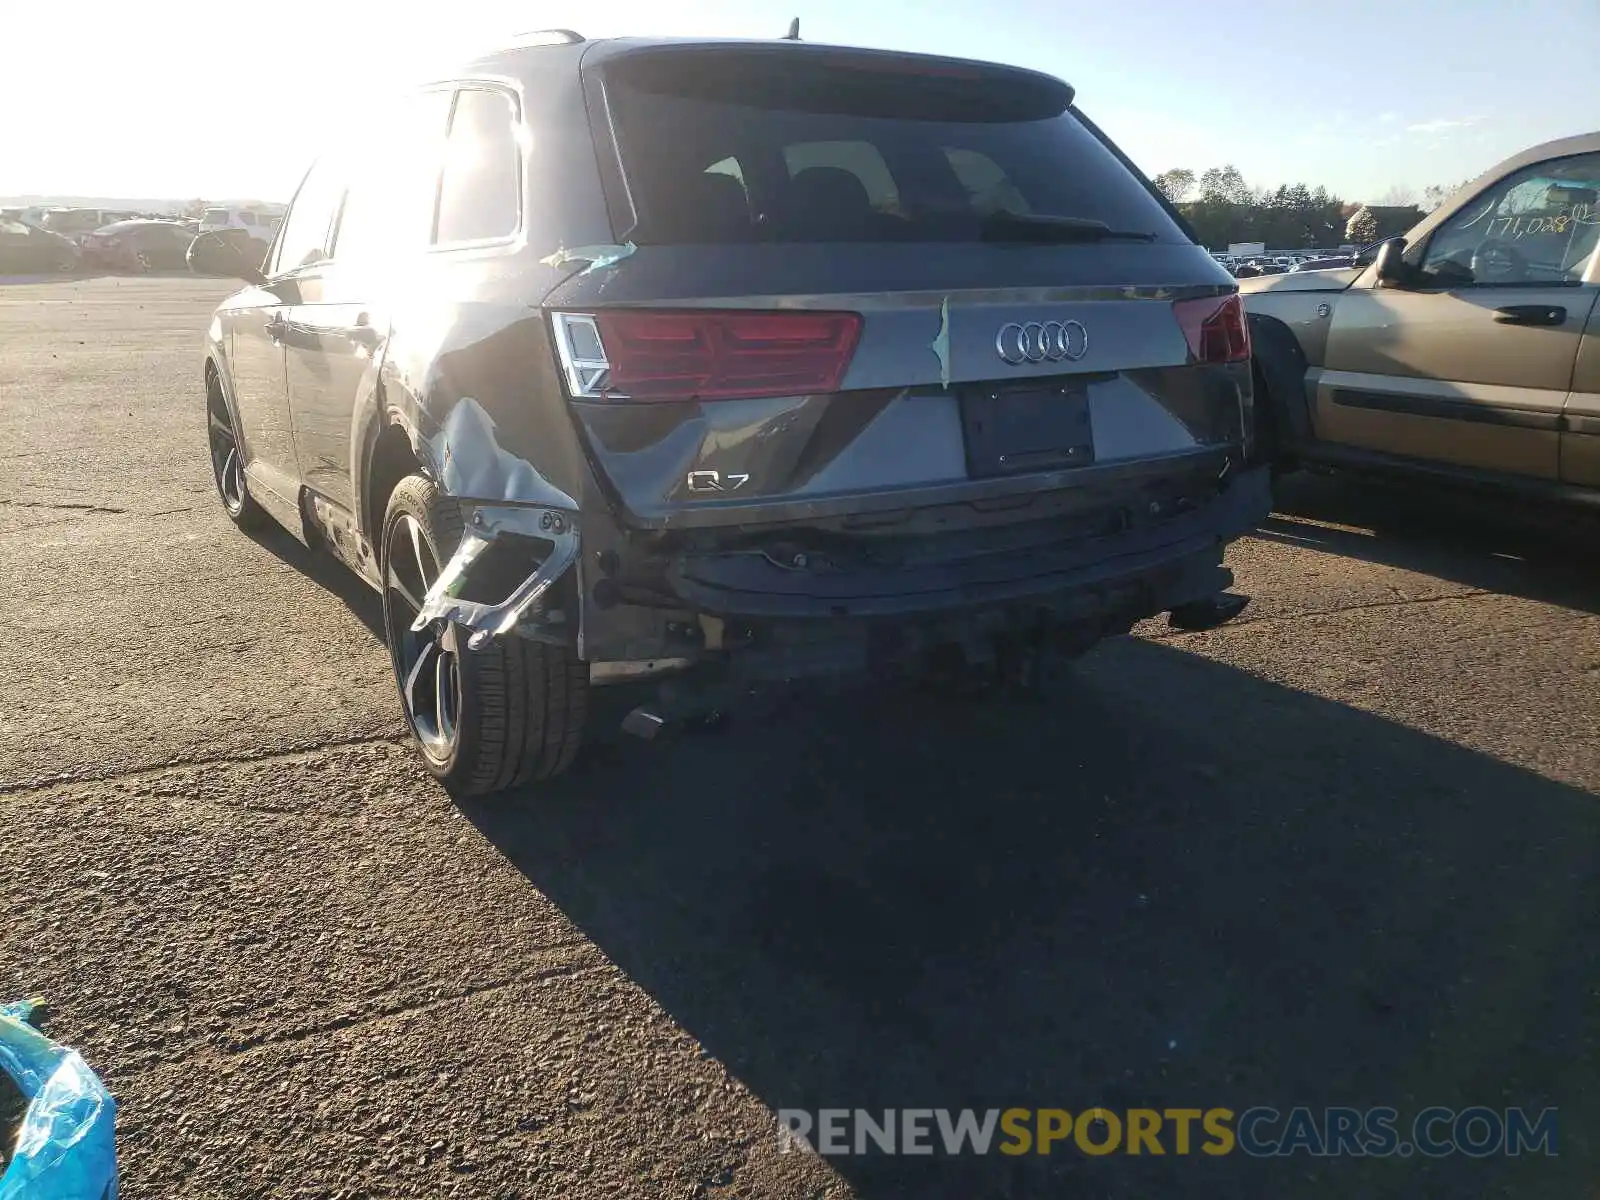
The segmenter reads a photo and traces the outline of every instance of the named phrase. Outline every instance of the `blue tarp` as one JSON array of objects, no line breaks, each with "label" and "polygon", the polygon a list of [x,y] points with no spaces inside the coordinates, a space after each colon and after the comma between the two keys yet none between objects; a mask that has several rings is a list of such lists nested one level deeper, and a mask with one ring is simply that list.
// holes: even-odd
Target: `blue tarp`
[{"label": "blue tarp", "polygon": [[0,1006],[0,1067],[15,1081],[29,1104],[11,1161],[0,1178],[0,1200],[115,1200],[118,1191],[114,1141],[115,1104],[109,1093],[77,1052],[54,1042],[26,1023],[34,1007],[29,1001]]}]

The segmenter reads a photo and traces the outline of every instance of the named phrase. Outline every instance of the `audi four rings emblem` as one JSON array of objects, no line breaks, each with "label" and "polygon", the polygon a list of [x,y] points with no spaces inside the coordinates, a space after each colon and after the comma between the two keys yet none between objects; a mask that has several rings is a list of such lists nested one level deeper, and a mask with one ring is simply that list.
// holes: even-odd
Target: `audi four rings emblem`
[{"label": "audi four rings emblem", "polygon": [[1088,350],[1088,335],[1085,326],[1077,320],[1011,323],[1002,326],[996,337],[995,348],[1000,358],[1010,365],[1081,360]]}]

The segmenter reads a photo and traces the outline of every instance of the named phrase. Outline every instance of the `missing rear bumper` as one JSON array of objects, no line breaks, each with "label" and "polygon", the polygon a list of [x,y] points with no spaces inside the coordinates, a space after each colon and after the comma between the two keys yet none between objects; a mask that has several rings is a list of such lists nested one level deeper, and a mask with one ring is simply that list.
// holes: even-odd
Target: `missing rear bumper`
[{"label": "missing rear bumper", "polygon": [[[552,508],[485,505],[474,508],[460,545],[427,593],[412,629],[419,632],[435,620],[449,620],[469,630],[468,646],[475,650],[513,631],[527,619],[540,612],[547,593],[573,567],[582,546],[577,521],[572,513]],[[471,578],[474,567],[496,541],[504,537],[517,537],[549,543],[550,551],[530,574],[514,585],[502,601],[491,603],[462,599],[461,594]]]},{"label": "missing rear bumper", "polygon": [[[897,539],[893,561],[865,539],[830,552],[845,539],[807,541],[798,532],[780,552],[770,547],[714,548],[680,554],[667,567],[667,591],[687,608],[724,617],[769,620],[832,618],[902,618],[1032,602],[1053,596],[1092,593],[1134,578],[1161,576],[1170,565],[1215,552],[1259,523],[1270,511],[1269,473],[1259,467],[1167,495],[1135,494],[1112,498],[1077,519],[1055,518],[933,536]],[[1178,594],[1155,610],[1161,611],[1197,597]]]}]

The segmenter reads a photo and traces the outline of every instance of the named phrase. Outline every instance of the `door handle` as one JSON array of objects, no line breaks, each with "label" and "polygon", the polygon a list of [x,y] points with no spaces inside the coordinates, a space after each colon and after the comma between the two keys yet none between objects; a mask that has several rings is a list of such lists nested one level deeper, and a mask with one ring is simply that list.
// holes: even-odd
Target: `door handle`
[{"label": "door handle", "polygon": [[1552,327],[1565,324],[1567,313],[1565,307],[1559,306],[1532,304],[1534,305],[1510,305],[1496,309],[1495,322],[1503,324]]}]

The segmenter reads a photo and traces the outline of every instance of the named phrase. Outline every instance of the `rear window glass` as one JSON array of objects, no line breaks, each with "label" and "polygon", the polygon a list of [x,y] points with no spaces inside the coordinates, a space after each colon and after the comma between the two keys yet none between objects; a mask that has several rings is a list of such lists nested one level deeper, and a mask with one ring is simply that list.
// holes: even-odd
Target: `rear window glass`
[{"label": "rear window glass", "polygon": [[848,87],[803,85],[810,67],[785,63],[782,91],[763,84],[761,74],[706,82],[716,71],[632,67],[607,82],[628,186],[640,220],[634,239],[644,243],[879,241],[980,241],[985,218],[998,212],[1102,220],[1116,229],[1151,232],[1164,241],[1188,241],[1149,191],[1074,114],[1031,95],[1010,101],[1004,75],[961,82],[969,95],[923,85],[900,68],[895,72],[852,71]]},{"label": "rear window glass", "polygon": [[221,225],[229,224],[229,213],[227,209],[213,208],[204,210],[203,223]]}]

